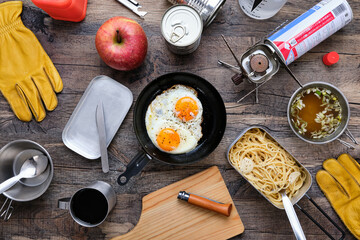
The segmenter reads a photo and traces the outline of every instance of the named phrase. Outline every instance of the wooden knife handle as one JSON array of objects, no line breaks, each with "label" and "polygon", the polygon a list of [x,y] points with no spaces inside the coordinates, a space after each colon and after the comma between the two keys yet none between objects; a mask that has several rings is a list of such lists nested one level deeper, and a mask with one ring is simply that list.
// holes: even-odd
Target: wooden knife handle
[{"label": "wooden knife handle", "polygon": [[192,194],[190,194],[190,196],[188,200],[188,202],[194,205],[213,211],[217,212],[226,216],[229,217],[232,209],[232,205],[231,203],[227,204],[218,203],[202,197]]}]

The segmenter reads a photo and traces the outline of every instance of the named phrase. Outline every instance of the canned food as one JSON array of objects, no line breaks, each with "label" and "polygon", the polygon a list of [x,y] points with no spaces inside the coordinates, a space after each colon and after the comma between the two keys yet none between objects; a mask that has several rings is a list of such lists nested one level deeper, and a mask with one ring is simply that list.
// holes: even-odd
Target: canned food
[{"label": "canned food", "polygon": [[317,45],[324,40],[349,23],[353,19],[353,14],[350,6],[346,0],[324,0],[319,3],[275,33],[268,38],[265,42],[275,48],[279,55],[283,58],[284,62],[288,65]]},{"label": "canned food", "polygon": [[167,0],[170,2],[174,4],[183,4],[188,5],[192,7],[196,10],[197,10],[201,17],[203,21],[204,27],[206,27],[211,23],[218,13],[219,11],[222,7],[226,0]]},{"label": "canned food", "polygon": [[195,51],[199,47],[203,27],[203,23],[201,18],[198,12],[193,8],[187,5],[176,5],[169,8],[164,14],[161,23],[161,32],[169,49],[176,54],[180,54],[182,55],[189,54]]}]

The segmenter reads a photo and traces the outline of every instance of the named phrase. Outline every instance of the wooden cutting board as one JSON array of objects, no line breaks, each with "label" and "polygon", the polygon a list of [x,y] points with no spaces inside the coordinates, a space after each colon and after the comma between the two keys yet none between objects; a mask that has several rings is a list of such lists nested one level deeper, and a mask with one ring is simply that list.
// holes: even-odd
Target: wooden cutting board
[{"label": "wooden cutting board", "polygon": [[[114,238],[111,240],[130,239],[204,239],[208,240],[213,239],[226,239],[238,235],[244,231],[244,227],[239,215],[225,184],[218,167],[214,166],[206,170],[163,188],[147,195],[142,200],[142,212],[138,224],[130,232]],[[177,199],[178,191],[184,191],[205,197],[224,203],[233,203],[231,215],[228,217],[222,215],[190,204],[182,200]]]}]

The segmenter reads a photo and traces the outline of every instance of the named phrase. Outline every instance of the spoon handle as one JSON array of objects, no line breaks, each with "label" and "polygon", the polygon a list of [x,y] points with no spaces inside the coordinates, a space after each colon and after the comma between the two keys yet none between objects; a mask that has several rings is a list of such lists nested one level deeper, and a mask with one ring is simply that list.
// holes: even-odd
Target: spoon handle
[{"label": "spoon handle", "polygon": [[282,194],[281,192],[283,204],[287,215],[294,233],[297,240],[306,240],[304,233],[297,216],[292,204],[285,192],[283,192]]},{"label": "spoon handle", "polygon": [[1,194],[12,187],[13,186],[23,177],[19,174],[20,175],[17,175],[7,180],[0,184],[0,194]]}]

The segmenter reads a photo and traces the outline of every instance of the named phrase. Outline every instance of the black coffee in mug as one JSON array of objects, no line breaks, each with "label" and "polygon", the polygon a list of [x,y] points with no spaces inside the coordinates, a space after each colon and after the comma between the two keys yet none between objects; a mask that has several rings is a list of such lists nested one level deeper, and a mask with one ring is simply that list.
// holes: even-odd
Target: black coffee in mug
[{"label": "black coffee in mug", "polygon": [[75,193],[72,197],[63,198],[58,200],[58,207],[62,209],[69,210],[70,214],[74,221],[82,226],[87,227],[95,227],[101,224],[105,220],[109,213],[114,207],[116,203],[116,194],[114,190],[111,185],[105,182],[101,181],[94,181],[86,187],[82,188]]},{"label": "black coffee in mug", "polygon": [[73,196],[70,208],[73,212],[74,216],[87,223],[92,224],[96,224],[102,222],[106,218],[108,211],[108,203],[106,197],[99,191],[95,189],[90,188],[86,188],[79,191]]}]

